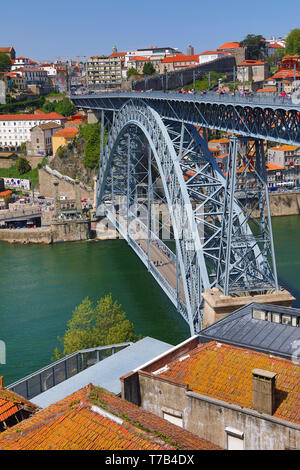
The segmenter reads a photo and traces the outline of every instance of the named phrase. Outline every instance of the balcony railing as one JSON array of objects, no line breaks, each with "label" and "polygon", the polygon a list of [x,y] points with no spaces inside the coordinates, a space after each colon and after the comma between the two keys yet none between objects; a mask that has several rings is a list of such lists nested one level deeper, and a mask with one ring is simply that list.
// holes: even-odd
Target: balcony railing
[{"label": "balcony railing", "polygon": [[23,378],[13,383],[6,388],[29,400],[38,395],[84,370],[123,349],[133,344],[131,341],[126,343],[122,343],[100,347],[82,350],[77,351],[39,370],[34,373]]}]

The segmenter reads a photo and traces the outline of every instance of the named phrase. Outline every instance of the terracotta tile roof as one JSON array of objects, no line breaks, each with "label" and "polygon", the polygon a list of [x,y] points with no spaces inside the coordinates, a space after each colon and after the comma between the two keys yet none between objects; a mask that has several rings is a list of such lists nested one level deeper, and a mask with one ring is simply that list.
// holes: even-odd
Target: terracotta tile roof
[{"label": "terracotta tile roof", "polygon": [[[0,423],[6,420],[15,414],[21,409],[25,407],[33,412],[38,410],[39,408],[35,405],[19,395],[11,391],[4,388],[0,388]],[[4,191],[4,193],[10,192],[12,191]],[[2,192],[0,195],[4,194]]]},{"label": "terracotta tile roof", "polygon": [[12,47],[0,47],[0,54],[1,52],[3,53],[7,53],[11,51],[12,49]]},{"label": "terracotta tile roof", "polygon": [[0,435],[0,449],[5,450],[115,450],[156,450],[197,449],[217,450],[219,447],[187,431],[104,390],[94,387],[91,384],[66,398],[37,413],[28,419],[14,426]]},{"label": "terracotta tile roof", "polygon": [[130,57],[130,61],[150,61],[150,58],[149,57],[139,56],[135,56],[131,58]]},{"label": "terracotta tile roof", "polygon": [[246,60],[242,62],[238,65],[238,67],[243,66],[250,66],[265,65],[265,62],[264,62],[260,60]]},{"label": "terracotta tile roof", "polygon": [[225,51],[221,51],[217,50],[218,51],[206,51],[199,54],[200,56],[203,55],[216,55],[214,54],[223,55],[230,55],[230,53]]},{"label": "terracotta tile roof", "polygon": [[111,56],[108,57],[121,57],[126,55],[128,53],[124,52],[115,52],[109,55]]},{"label": "terracotta tile roof", "polygon": [[294,151],[298,149],[299,147],[292,145],[285,144],[280,146],[271,147],[269,150],[288,151]]},{"label": "terracotta tile roof", "polygon": [[0,121],[12,121],[25,120],[30,121],[30,120],[34,121],[41,120],[65,120],[65,117],[61,115],[54,112],[50,113],[34,114],[6,114],[0,115]]},{"label": "terracotta tile roof", "polygon": [[285,168],[281,166],[273,163],[267,163],[266,165],[267,171],[272,170],[282,170]]},{"label": "terracotta tile roof", "polygon": [[178,54],[174,56],[165,57],[161,62],[164,63],[184,62],[195,62],[199,63],[199,54],[193,55]]},{"label": "terracotta tile roof", "polygon": [[183,360],[178,359],[168,364],[168,369],[155,376],[179,384],[185,384],[191,391],[246,408],[252,409],[252,369],[257,368],[277,373],[276,386],[277,393],[275,417],[300,424],[300,370],[299,365],[288,360],[247,349],[213,341],[205,344],[200,344],[193,350],[189,352],[189,357]]},{"label": "terracotta tile roof", "polygon": [[[13,193],[12,192],[11,190],[6,190],[1,192],[0,193],[0,197],[3,196],[7,196]],[[0,419],[1,421],[1,417]]]},{"label": "terracotta tile roof", "polygon": [[238,42],[234,41],[235,42],[228,42],[224,44],[220,47],[219,46],[218,50],[224,49],[239,48],[240,48],[240,46]]},{"label": "terracotta tile roof", "polygon": [[268,93],[272,93],[277,92],[277,88],[275,87],[267,87],[265,88],[259,89],[258,88],[257,93],[261,93],[265,92]]},{"label": "terracotta tile roof", "polygon": [[208,142],[210,143],[229,143],[229,139],[224,137],[225,138],[213,139]]},{"label": "terracotta tile roof", "polygon": [[54,134],[53,137],[58,137],[73,138],[77,135],[78,131],[78,129],[76,128],[71,128],[71,127],[69,128],[61,129]]}]

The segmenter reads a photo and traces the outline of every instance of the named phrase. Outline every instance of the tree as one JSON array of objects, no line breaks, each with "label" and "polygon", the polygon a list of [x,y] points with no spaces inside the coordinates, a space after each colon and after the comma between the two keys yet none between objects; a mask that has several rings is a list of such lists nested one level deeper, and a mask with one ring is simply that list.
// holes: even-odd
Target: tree
[{"label": "tree", "polygon": [[[94,168],[98,167],[99,163],[100,146],[101,124],[99,123],[92,124],[86,124],[80,125],[78,136],[78,140],[83,139],[84,143],[84,163],[86,167],[90,168]],[[104,130],[104,146],[107,138],[107,134]]]},{"label": "tree", "polygon": [[137,340],[134,330],[134,326],[127,318],[120,304],[113,300],[110,293],[97,301],[95,306],[87,296],[75,309],[69,322],[63,339],[57,338],[62,345],[62,351],[55,347],[54,355],[57,359],[81,349],[85,349]]},{"label": "tree", "polygon": [[22,175],[29,172],[32,169],[27,159],[23,157],[21,157],[17,159],[16,164],[16,170],[20,173],[18,174]]},{"label": "tree", "polygon": [[289,34],[286,39],[286,54],[291,55],[300,55],[300,29],[298,28],[297,28],[292,30]]},{"label": "tree", "polygon": [[261,35],[248,34],[244,40],[240,42],[240,46],[246,47],[246,59],[249,60],[255,60],[264,58],[266,54],[266,43],[264,42],[265,38]]},{"label": "tree", "polygon": [[152,63],[150,62],[148,62],[144,64],[143,69],[143,74],[146,75],[151,75],[155,74],[155,69]]},{"label": "tree", "polygon": [[277,66],[278,64],[282,59],[285,54],[286,56],[286,51],[287,50],[279,48],[281,49],[276,49],[274,53],[269,56],[267,60],[267,63],[272,66]]},{"label": "tree", "polygon": [[138,70],[137,72],[136,68],[132,67],[128,69],[127,72],[127,79],[129,79],[131,77],[135,75],[138,75]]},{"label": "tree", "polygon": [[0,72],[9,72],[11,69],[11,61],[9,57],[4,53],[0,53]]}]

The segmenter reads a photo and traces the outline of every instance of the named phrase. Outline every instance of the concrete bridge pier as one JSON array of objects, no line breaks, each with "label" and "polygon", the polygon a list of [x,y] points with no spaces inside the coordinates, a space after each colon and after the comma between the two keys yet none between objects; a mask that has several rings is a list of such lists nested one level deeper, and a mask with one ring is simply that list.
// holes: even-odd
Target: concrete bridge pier
[{"label": "concrete bridge pier", "polygon": [[285,289],[281,288],[277,291],[273,290],[263,294],[250,294],[246,295],[242,294],[225,296],[218,288],[215,287],[206,291],[202,295],[204,299],[203,322],[203,327],[210,325],[236,310],[247,304],[254,302],[260,303],[280,305],[282,306],[291,307],[293,302],[296,299]]},{"label": "concrete bridge pier", "polygon": [[89,109],[87,112],[87,123],[89,124],[98,123],[100,119],[101,113],[101,111],[97,111]]}]

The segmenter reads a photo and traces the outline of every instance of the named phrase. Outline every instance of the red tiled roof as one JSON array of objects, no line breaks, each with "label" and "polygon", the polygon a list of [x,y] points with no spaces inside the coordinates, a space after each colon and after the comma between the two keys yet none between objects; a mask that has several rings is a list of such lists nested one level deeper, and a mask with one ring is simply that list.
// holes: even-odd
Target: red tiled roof
[{"label": "red tiled roof", "polygon": [[120,450],[173,450],[177,449],[188,450],[219,450],[219,447],[185,430],[106,391],[94,387],[90,385],[74,393],[68,397],[52,405],[0,434],[0,449],[5,450]]},{"label": "red tiled roof", "polygon": [[199,54],[193,55],[178,54],[174,56],[165,57],[162,61],[162,63],[184,62],[199,62]]},{"label": "red tiled roof", "polygon": [[0,196],[6,196],[13,193],[12,192],[11,190],[6,190],[1,192],[0,191]]},{"label": "red tiled roof", "polygon": [[128,53],[124,52],[115,52],[111,54],[110,53],[110,57],[121,57],[126,55]]},{"label": "red tiled roof", "polygon": [[249,66],[256,65],[254,66],[261,65],[265,65],[265,63],[263,61],[259,60],[246,60],[242,62],[238,65],[238,67],[243,66]]},{"label": "red tiled roof", "polygon": [[294,72],[294,70],[284,69],[275,73],[272,77],[274,79],[294,78],[294,76],[299,79],[300,77],[300,72],[298,71]]},{"label": "red tiled roof", "polygon": [[53,137],[59,137],[59,136],[67,138],[73,138],[77,135],[78,131],[78,129],[76,128],[70,128],[72,127],[68,128],[61,129],[54,134]]},{"label": "red tiled roof", "polygon": [[10,121],[25,120],[29,121],[32,120],[36,121],[37,120],[63,120],[66,118],[65,117],[61,115],[54,112],[50,113],[36,114],[6,114],[0,115],[0,121]]},{"label": "red tiled roof", "polygon": [[230,53],[225,51],[220,51],[216,50],[218,51],[206,51],[199,54],[200,55],[213,55],[217,54],[226,55],[230,55]]},{"label": "red tiled roof", "polygon": [[276,49],[280,48],[285,49],[285,47],[280,44],[276,43],[272,43],[274,44],[269,44],[268,47],[271,48],[276,48]]},{"label": "red tiled roof", "polygon": [[238,42],[234,41],[235,42],[228,42],[224,44],[220,47],[219,46],[218,50],[221,49],[227,49],[236,48],[240,48],[240,46]]},{"label": "red tiled roof", "polygon": [[[24,398],[14,392],[11,391],[4,388],[0,388],[0,423],[6,420],[10,417],[17,413],[19,410],[25,406],[33,412],[39,409],[38,407]],[[3,191],[6,193],[12,191]],[[4,193],[1,193],[0,195]]]},{"label": "red tiled roof", "polygon": [[190,356],[183,361],[179,358],[168,364],[168,369],[155,376],[179,384],[188,385],[189,390],[252,410],[252,369],[257,368],[277,373],[276,388],[277,392],[276,409],[273,415],[278,418],[300,424],[300,396],[299,392],[300,374],[299,365],[290,360],[272,356],[248,349],[213,341],[208,343],[199,345],[193,350],[189,352]]},{"label": "red tiled roof", "polygon": [[285,168],[281,166],[273,163],[266,163],[266,166],[267,170],[282,170]]},{"label": "red tiled roof", "polygon": [[130,57],[130,61],[149,61],[150,59],[149,57],[139,56],[135,56],[131,58]]},{"label": "red tiled roof", "polygon": [[267,92],[265,93],[272,93],[277,92],[277,88],[275,87],[267,87],[265,88],[259,89],[258,88],[257,93]]},{"label": "red tiled roof", "polygon": [[11,51],[12,49],[12,47],[0,47],[0,52],[6,53]]}]

